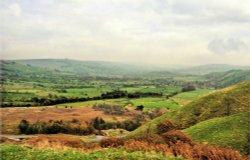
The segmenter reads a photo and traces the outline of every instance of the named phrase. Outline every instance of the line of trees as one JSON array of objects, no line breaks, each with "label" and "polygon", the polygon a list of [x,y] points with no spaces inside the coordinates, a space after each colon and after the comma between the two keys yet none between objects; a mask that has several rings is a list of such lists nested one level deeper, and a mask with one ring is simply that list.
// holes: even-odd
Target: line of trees
[{"label": "line of trees", "polygon": [[[92,100],[114,99],[119,98],[132,98],[151,97],[162,97],[163,95],[163,93],[150,92],[140,92],[128,93],[127,91],[117,90],[112,90],[114,91],[104,93],[99,96],[91,97],[81,97],[83,98],[75,97],[55,96],[49,95],[48,97],[44,98],[42,98],[34,97],[29,100],[26,100],[25,103],[21,104],[5,103],[1,102],[1,107],[10,107],[15,106],[24,107],[28,107],[32,105],[39,105],[44,106],[49,105],[53,105],[65,103],[80,102]],[[182,92],[186,92],[195,90],[196,89],[195,86],[191,85],[187,85],[182,88]],[[169,98],[179,93],[177,92],[175,92],[171,94],[166,96],[166,98]],[[61,91],[65,91],[67,90],[63,90]]]},{"label": "line of trees", "polygon": [[[160,96],[158,97],[162,96],[162,93],[147,92],[145,93],[143,92],[127,93],[127,91],[116,90],[112,90],[114,91],[104,93],[99,96],[91,97],[81,97],[83,98],[75,97],[66,97],[62,96],[58,97],[57,96],[51,97],[53,96],[49,96],[46,98],[42,98],[34,97],[27,101],[25,102],[31,102],[32,104],[44,106],[49,105],[53,105],[65,103],[77,102],[93,100],[111,99],[122,98],[132,98],[149,97],[156,96],[154,97]],[[3,107],[7,107],[16,106],[13,104],[9,103],[2,103],[1,106]],[[23,104],[17,105],[20,107],[27,107],[32,106],[28,103]]]},{"label": "line of trees", "polygon": [[26,120],[21,120],[18,126],[19,130],[21,134],[51,134],[64,133],[69,134],[84,135],[97,134],[101,134],[101,130],[114,129],[124,129],[128,131],[132,131],[139,127],[141,124],[142,119],[136,118],[135,122],[131,120],[127,120],[120,122],[121,121],[113,122],[108,122],[104,121],[101,117],[97,117],[93,119],[92,118],[91,122],[83,122],[83,123],[76,119],[72,119],[72,121],[55,120],[51,120],[47,122],[44,122],[38,121],[32,124]]},{"label": "line of trees", "polygon": [[81,123],[77,120],[72,119],[74,120],[70,121],[66,121],[60,120],[55,121],[51,120],[47,122],[45,122],[37,121],[37,122],[32,124],[30,123],[26,120],[22,120],[19,125],[18,127],[20,131],[21,134],[51,134],[64,133],[69,134],[86,135],[95,133],[95,129],[90,125],[86,125],[85,123]]}]

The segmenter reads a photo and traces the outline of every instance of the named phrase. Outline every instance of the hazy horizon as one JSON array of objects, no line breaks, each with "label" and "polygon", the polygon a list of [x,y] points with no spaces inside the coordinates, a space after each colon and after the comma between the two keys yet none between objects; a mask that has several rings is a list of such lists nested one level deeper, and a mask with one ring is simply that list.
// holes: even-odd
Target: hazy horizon
[{"label": "hazy horizon", "polygon": [[186,67],[194,67],[203,66],[210,65],[208,66],[215,65],[226,65],[231,66],[246,67],[250,67],[250,64],[242,65],[237,65],[222,63],[213,63],[195,64],[160,64],[152,64],[140,62],[141,63],[133,62],[116,61],[100,60],[83,60],[68,58],[42,58],[28,59],[24,58],[26,59],[19,58],[21,59],[5,59],[3,58],[2,60],[10,61],[14,61],[37,60],[67,60],[87,62],[96,62],[113,63],[122,64],[135,65],[143,67],[148,67],[150,66],[155,67],[159,69],[162,69],[166,67],[170,67],[167,69],[182,69]]},{"label": "hazy horizon", "polygon": [[202,1],[196,0],[185,1],[177,0],[157,0],[141,1],[123,0],[119,1],[111,0],[103,0],[99,1],[87,0],[63,0],[59,1],[55,0],[32,0],[22,1],[11,0],[0,2],[1,33],[0,40],[1,59],[66,59],[93,61],[104,61],[145,64],[149,64],[161,66],[172,65],[183,65],[188,66],[208,64],[249,65],[250,53],[250,1],[244,0],[218,1],[212,0],[206,0]]}]

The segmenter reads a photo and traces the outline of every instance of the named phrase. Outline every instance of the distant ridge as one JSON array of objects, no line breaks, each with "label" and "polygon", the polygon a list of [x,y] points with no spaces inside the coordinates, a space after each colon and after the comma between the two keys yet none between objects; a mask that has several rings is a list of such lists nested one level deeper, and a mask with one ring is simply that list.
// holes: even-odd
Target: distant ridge
[{"label": "distant ridge", "polygon": [[80,60],[64,59],[26,59],[24,60],[10,60],[21,64],[28,65],[50,69],[54,69],[58,70],[63,71],[78,73],[82,73],[90,75],[102,75],[106,74],[113,75],[120,75],[139,74],[144,72],[148,72],[154,70],[143,66],[140,66],[116,62],[100,61],[84,61]]},{"label": "distant ridge", "polygon": [[248,80],[250,80],[250,70],[234,69],[236,70],[231,70],[224,72],[215,72],[204,75],[204,78],[213,83],[212,85],[216,87],[217,88],[221,88],[225,87],[238,83]]},{"label": "distant ridge", "polygon": [[202,65],[198,66],[183,68],[184,69],[171,70],[174,71],[177,73],[183,74],[188,75],[186,74],[198,75],[202,75],[214,72],[225,72],[230,70],[245,69],[250,69],[250,66],[240,66],[236,65],[220,64],[205,64],[207,65]]},{"label": "distant ridge", "polygon": [[205,75],[210,73],[219,72],[226,72],[232,70],[250,70],[250,66],[242,66],[223,64],[209,64],[197,66],[190,67],[178,66],[180,67],[174,66],[179,69],[174,69],[173,70],[173,66],[165,67],[158,67],[154,65],[132,64],[120,62],[103,61],[87,60],[81,60],[69,59],[32,59],[10,60],[3,60],[8,61],[14,62],[13,61],[21,64],[50,69],[54,69],[62,71],[78,73],[82,73],[90,75],[101,75],[105,74],[114,75],[129,75],[148,74],[148,76],[156,76],[163,77],[167,76],[186,75]]}]

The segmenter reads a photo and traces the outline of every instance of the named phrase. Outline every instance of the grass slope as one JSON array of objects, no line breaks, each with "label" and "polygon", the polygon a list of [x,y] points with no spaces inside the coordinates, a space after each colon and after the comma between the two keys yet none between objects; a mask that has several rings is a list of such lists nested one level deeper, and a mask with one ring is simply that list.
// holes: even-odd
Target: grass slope
[{"label": "grass slope", "polygon": [[176,102],[182,106],[187,104],[197,99],[201,96],[214,90],[210,89],[195,89],[197,90],[187,92],[183,92],[178,94],[175,96],[170,99],[172,99]]},{"label": "grass slope", "polygon": [[247,127],[249,124],[249,112],[243,112],[245,113],[234,114],[236,115],[222,117],[218,118],[215,118],[201,122],[182,131],[192,136],[193,140],[201,143],[205,143],[217,145],[223,147],[227,147],[229,146],[233,148],[231,149],[237,150],[243,153],[244,154],[249,154],[249,138],[248,140],[249,132],[249,128]]},{"label": "grass slope", "polygon": [[60,82],[65,80],[63,79],[68,79],[66,80],[72,79],[70,80],[75,79],[76,74],[71,73],[67,72],[63,72],[58,70],[54,70],[46,68],[42,68],[34,66],[32,66],[28,64],[23,64],[12,61],[10,61],[0,60],[1,75],[2,75],[0,80],[4,82],[13,81],[13,82],[17,82],[24,81],[29,82],[33,81],[45,83],[50,82]]},{"label": "grass slope", "polygon": [[221,88],[232,85],[238,83],[248,80],[250,80],[250,68],[247,70],[232,70],[225,72],[218,72],[212,73],[205,75],[204,76],[205,79],[209,80],[215,84],[212,84],[216,87]]},{"label": "grass slope", "polygon": [[[142,136],[142,135],[155,132],[157,124],[162,121],[167,119],[171,121],[176,124],[179,129],[184,129],[203,121],[217,117],[222,117],[228,115],[228,107],[230,115],[236,114],[241,112],[245,112],[249,110],[249,94],[250,80],[242,83],[216,91],[209,93],[190,103],[176,110],[171,111],[145,124],[129,134],[127,138],[134,138]],[[230,100],[230,105],[227,104]]]},{"label": "grass slope", "polygon": [[115,99],[97,100],[93,100],[84,102],[68,103],[60,104],[55,106],[70,106],[74,107],[87,106],[92,106],[96,104],[107,104],[114,105],[114,104],[123,106],[127,106],[131,105],[132,106],[136,106],[143,105],[145,110],[146,109],[159,108],[175,109],[179,107],[179,105],[175,102],[171,100],[163,98],[154,98],[156,97],[150,98],[152,97],[148,98],[147,96],[147,98],[129,99],[123,98]]},{"label": "grass slope", "polygon": [[138,151],[130,151],[122,149],[108,149],[101,151],[86,152],[82,152],[74,150],[59,151],[51,149],[37,149],[28,147],[24,147],[15,145],[1,145],[1,149],[2,157],[3,160],[16,160],[14,159],[23,160],[31,159],[38,160],[113,160],[117,159],[130,160],[152,160],[150,159],[159,160],[172,160],[183,159],[181,158],[175,158],[167,157],[159,153],[152,151],[148,152]]}]

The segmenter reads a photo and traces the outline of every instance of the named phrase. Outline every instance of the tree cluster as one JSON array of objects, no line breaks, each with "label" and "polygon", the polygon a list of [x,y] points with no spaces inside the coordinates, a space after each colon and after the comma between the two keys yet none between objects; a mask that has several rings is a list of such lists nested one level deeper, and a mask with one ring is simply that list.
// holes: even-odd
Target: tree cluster
[{"label": "tree cluster", "polygon": [[91,123],[93,127],[94,128],[98,130],[116,129],[124,129],[128,131],[132,131],[139,127],[141,124],[137,121],[135,122],[131,120],[126,120],[121,122],[117,121],[119,122],[107,122],[102,119],[103,118],[97,117],[94,119],[93,119]]},{"label": "tree cluster", "polygon": [[[99,96],[91,97],[81,97],[83,98],[75,97],[55,96],[51,95],[47,97],[42,98],[34,97],[29,100],[25,100],[25,102],[30,102],[35,104],[36,105],[46,106],[47,105],[53,105],[65,103],[80,102],[82,102],[92,100],[112,99],[121,98],[132,98],[149,97],[162,96],[162,93],[146,92],[145,93],[143,92],[127,93],[127,91],[116,90],[112,90],[114,91],[104,93]],[[12,104],[6,104],[4,103],[0,105],[3,107],[8,107],[15,106]],[[24,103],[26,104],[20,104],[17,106],[22,107],[28,107],[32,105],[30,104]],[[67,92],[66,90],[62,90],[63,92]]]},{"label": "tree cluster", "polygon": [[70,134],[85,135],[92,134],[96,131],[95,130],[93,127],[89,126],[87,126],[74,119],[71,121],[67,121],[59,120],[55,121],[51,120],[48,122],[41,122],[39,121],[35,123],[31,124],[26,120],[22,120],[19,125],[18,127],[20,131],[21,134],[52,134],[63,133]]},{"label": "tree cluster", "polygon": [[182,92],[187,92],[196,90],[195,86],[191,85],[187,85],[182,88]]},{"label": "tree cluster", "polygon": [[97,134],[101,133],[99,132],[100,130],[115,129],[119,128],[120,129],[124,129],[130,131],[132,131],[139,127],[141,124],[139,120],[135,120],[137,121],[135,122],[131,120],[127,120],[120,122],[107,122],[102,119],[103,118],[95,117],[90,123],[84,122],[86,123],[82,123],[76,119],[72,119],[72,121],[55,120],[57,121],[52,120],[45,122],[38,121],[32,124],[26,120],[21,120],[18,126],[19,130],[21,134],[54,134],[61,133],[70,134],[83,135]]}]

